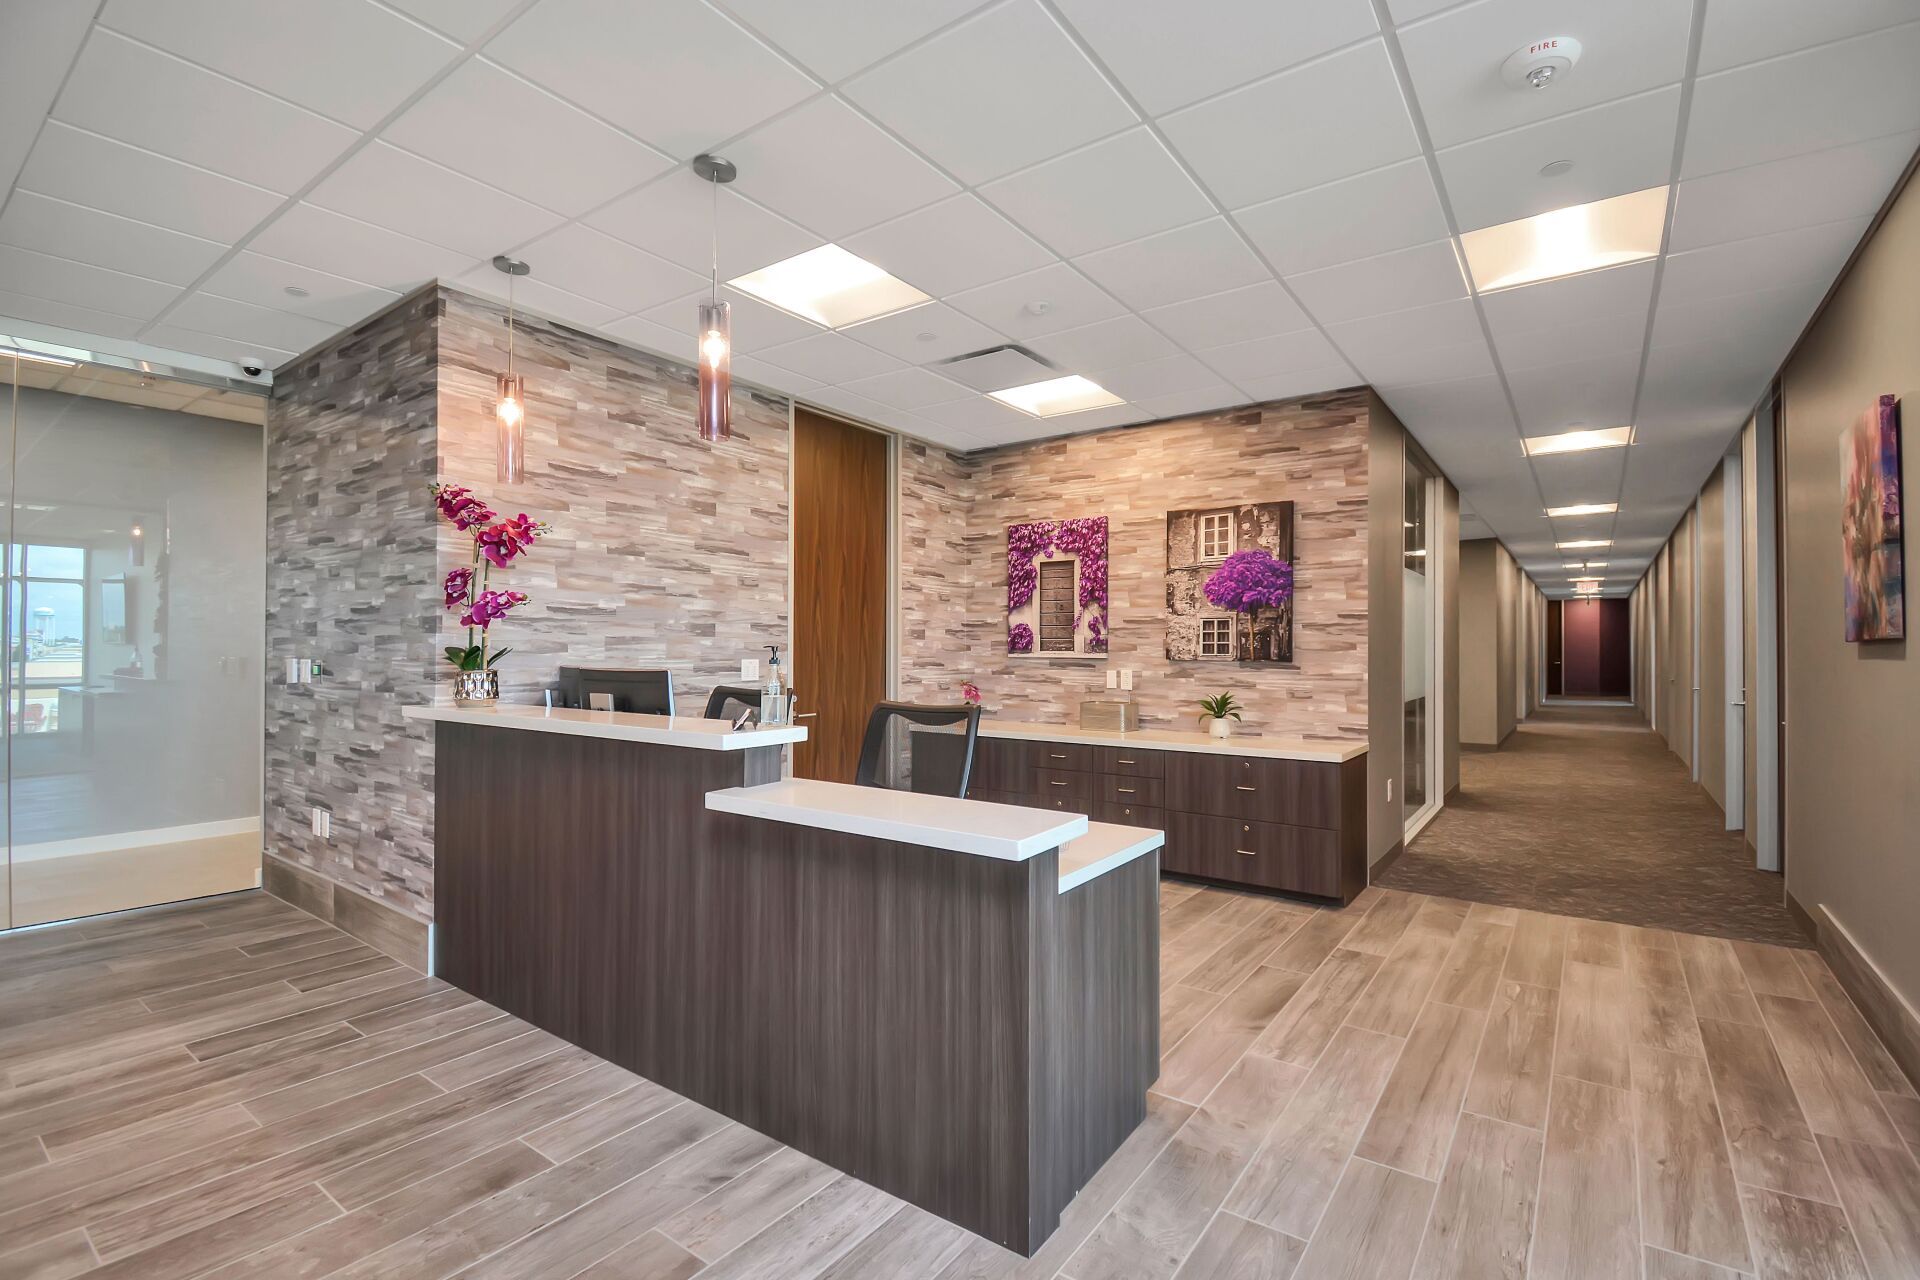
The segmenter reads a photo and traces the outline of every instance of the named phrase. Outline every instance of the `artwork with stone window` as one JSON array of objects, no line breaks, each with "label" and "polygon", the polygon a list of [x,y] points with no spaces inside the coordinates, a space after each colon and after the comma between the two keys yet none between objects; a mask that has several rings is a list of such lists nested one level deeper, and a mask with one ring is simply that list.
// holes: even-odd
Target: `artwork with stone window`
[{"label": "artwork with stone window", "polygon": [[1169,661],[1293,663],[1293,502],[1284,501],[1220,506],[1169,512],[1167,519],[1167,609],[1166,654]]},{"label": "artwork with stone window", "polygon": [[1108,519],[1103,516],[1017,523],[1007,527],[1007,651],[1010,656],[1073,658],[1108,652]]}]

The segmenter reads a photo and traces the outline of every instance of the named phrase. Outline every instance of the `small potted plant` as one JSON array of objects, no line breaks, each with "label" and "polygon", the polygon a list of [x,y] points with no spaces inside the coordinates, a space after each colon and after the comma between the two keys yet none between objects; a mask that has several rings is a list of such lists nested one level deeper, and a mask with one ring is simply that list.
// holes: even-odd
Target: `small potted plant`
[{"label": "small potted plant", "polygon": [[454,694],[456,702],[485,705],[498,701],[499,679],[494,665],[511,650],[489,648],[489,626],[530,600],[524,592],[491,589],[490,572],[494,568],[504,569],[550,529],[522,514],[504,519],[460,485],[432,485],[433,500],[443,517],[473,540],[471,566],[453,569],[442,584],[445,610],[462,609],[460,624],[467,629],[467,644],[445,647],[445,655],[456,671]]},{"label": "small potted plant", "polygon": [[1242,720],[1241,712],[1242,706],[1231,692],[1223,692],[1210,697],[1202,698],[1199,703],[1202,709],[1199,719],[1206,723],[1212,736],[1226,739],[1232,730],[1228,720]]}]

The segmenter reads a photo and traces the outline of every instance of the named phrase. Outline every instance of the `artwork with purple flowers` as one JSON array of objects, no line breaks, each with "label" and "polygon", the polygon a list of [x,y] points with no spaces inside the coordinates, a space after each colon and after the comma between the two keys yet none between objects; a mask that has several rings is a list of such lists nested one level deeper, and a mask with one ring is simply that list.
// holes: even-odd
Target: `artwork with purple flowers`
[{"label": "artwork with purple flowers", "polygon": [[1108,651],[1108,520],[1104,516],[1029,522],[1007,526],[1007,653],[1020,656],[1080,657]]},{"label": "artwork with purple flowers", "polygon": [[1170,661],[1230,661],[1292,664],[1293,658],[1294,582],[1293,502],[1268,502],[1169,512],[1167,539],[1167,656]]},{"label": "artwork with purple flowers", "polygon": [[1905,639],[1901,432],[1898,396],[1882,394],[1841,437],[1842,515],[1844,637],[1847,643]]}]

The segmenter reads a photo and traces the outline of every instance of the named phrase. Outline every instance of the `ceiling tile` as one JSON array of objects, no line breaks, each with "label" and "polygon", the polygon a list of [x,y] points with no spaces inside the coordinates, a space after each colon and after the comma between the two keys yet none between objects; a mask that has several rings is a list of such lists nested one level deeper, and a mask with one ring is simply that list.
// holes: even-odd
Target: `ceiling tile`
[{"label": "ceiling tile", "polygon": [[[721,297],[730,304],[731,336],[735,352],[762,353],[769,348],[824,332],[818,324],[775,308],[757,299],[728,288],[722,284]],[[646,319],[689,335],[684,341],[690,342],[697,316],[697,305],[708,297],[708,290],[703,287],[694,293],[647,310],[644,314]]]},{"label": "ceiling tile", "polygon": [[719,267],[722,280],[733,278],[820,246],[821,238],[756,205],[724,186],[716,193],[712,185],[685,167],[618,199],[585,219],[588,226],[698,272],[709,272],[713,259],[717,206]]},{"label": "ceiling tile", "polygon": [[1916,12],[1910,0],[1838,0],[1828,3],[1808,3],[1804,0],[1741,0],[1708,5],[1702,37],[1698,72],[1706,74],[1915,20]]},{"label": "ceiling tile", "polygon": [[955,185],[914,153],[834,97],[821,97],[726,147],[726,157],[737,164],[739,192],[833,241],[954,193]]},{"label": "ceiling tile", "polygon": [[1667,346],[1726,341],[1761,355],[1769,354],[1777,362],[1796,339],[1829,285],[1815,277],[1774,289],[1745,293],[1684,299],[1677,294],[1663,294],[1651,332],[1655,352]]},{"label": "ceiling tile", "polygon": [[1145,362],[1130,362],[1122,366],[1098,370],[1090,375],[1092,380],[1111,392],[1129,401],[1218,388],[1223,381],[1220,376],[1192,356],[1183,353]]},{"label": "ceiling tile", "polygon": [[1167,305],[1236,288],[1271,277],[1267,269],[1224,218],[1215,218],[1079,257],[1074,263],[1096,282],[1135,310]]},{"label": "ceiling tile", "polygon": [[1313,327],[1312,322],[1279,282],[1270,281],[1144,311],[1141,316],[1182,345],[1194,350]]},{"label": "ceiling tile", "polygon": [[260,307],[204,293],[197,293],[186,298],[166,315],[165,322],[168,326],[187,329],[229,339],[237,343],[261,342],[280,350],[302,352],[336,335],[341,325]]},{"label": "ceiling tile", "polygon": [[1163,396],[1150,397],[1134,402],[1134,407],[1146,415],[1143,420],[1156,421],[1202,414],[1246,404],[1245,395],[1231,384],[1221,381],[1210,386]]},{"label": "ceiling tile", "polygon": [[140,220],[186,234],[223,243],[233,243],[283,203],[281,195],[49,120],[19,177],[20,188]]},{"label": "ceiling tile", "polygon": [[315,188],[308,198],[313,204],[476,257],[490,257],[530,240],[561,222],[561,217],[386,144],[375,141],[358,151]]},{"label": "ceiling tile", "polygon": [[987,441],[997,442],[1018,438],[1037,421],[1033,417],[983,395],[976,395],[966,399],[927,407],[919,411],[920,416],[930,421],[968,433]]},{"label": "ceiling tile", "polygon": [[1401,386],[1381,386],[1378,391],[1406,428],[1431,449],[1433,434],[1471,432],[1490,448],[1520,456],[1520,445],[1514,431],[1513,416],[1499,377],[1485,376]]},{"label": "ceiling tile", "polygon": [[460,253],[302,202],[287,209],[250,240],[249,247],[271,257],[340,276],[350,272],[367,283],[405,293],[434,277],[455,277],[472,266],[474,255]]},{"label": "ceiling tile", "polygon": [[1904,133],[1683,181],[1679,186],[1669,249],[1674,252],[1875,213],[1913,156],[1920,134]]},{"label": "ceiling tile", "polygon": [[[1050,252],[972,194],[960,194],[847,238],[842,246],[933,296],[944,296],[1037,269],[1056,260]],[[955,253],[956,245],[966,245],[965,253]]]},{"label": "ceiling tile", "polygon": [[1911,130],[1920,115],[1920,77],[1910,73],[1920,62],[1920,22],[1698,79],[1691,104],[1681,177],[1689,178]]},{"label": "ceiling tile", "polygon": [[[248,250],[235,255],[204,281],[200,289],[209,294],[324,322],[338,328],[350,326],[398,299],[397,292],[285,262]],[[307,291],[304,297],[289,296],[284,290],[290,286]]]},{"label": "ceiling tile", "polygon": [[979,193],[1057,252],[1070,257],[1203,219],[1215,209],[1149,129],[1140,127],[984,186]]},{"label": "ceiling tile", "polygon": [[822,332],[805,338],[761,351],[759,355],[769,364],[790,369],[828,384],[838,384],[875,376],[902,368],[901,361],[838,333]]},{"label": "ceiling tile", "polygon": [[1178,349],[1173,342],[1137,316],[1125,315],[1078,328],[1049,334],[1033,340],[1030,344],[1035,351],[1063,369],[1082,373],[1157,359],[1176,354]]},{"label": "ceiling tile", "polygon": [[1348,388],[1361,385],[1365,380],[1346,364],[1336,363],[1300,371],[1237,379],[1236,383],[1250,402],[1262,403]]},{"label": "ceiling tile", "polygon": [[1442,378],[1483,375],[1495,371],[1485,339],[1477,337],[1466,342],[1422,349],[1412,347],[1375,351],[1365,356],[1348,353],[1355,368],[1372,384],[1414,383]]},{"label": "ceiling tile", "polygon": [[1618,500],[1624,462],[1633,449],[1604,449],[1587,452],[1544,456],[1533,459],[1533,467],[1545,504],[1553,507],[1591,502],[1605,502]]},{"label": "ceiling tile", "polygon": [[227,246],[24,191],[16,191],[0,216],[0,242],[178,285],[188,285],[222,256]]},{"label": "ceiling tile", "polygon": [[[630,345],[657,355],[686,360],[696,353],[696,340],[689,308],[688,323],[679,328],[641,316],[629,316],[607,322],[599,326],[604,333]],[[731,370],[735,380],[764,381],[750,377],[741,367],[743,362],[752,359],[737,352],[731,358]],[[786,376],[785,371],[776,371]]]},{"label": "ceiling tile", "polygon": [[749,129],[811,96],[818,86],[741,27],[700,0],[674,0],[642,5],[619,0],[542,0],[486,46],[487,55],[682,161]]},{"label": "ceiling tile", "polygon": [[47,113],[91,27],[93,10],[86,5],[14,4],[6,9],[6,39],[0,43],[0,191],[10,190],[40,132]]},{"label": "ceiling tile", "polygon": [[1058,263],[1029,273],[950,296],[948,302],[1010,337],[1018,339],[1074,328],[1122,314],[1125,309],[1068,265]]},{"label": "ceiling tile", "polygon": [[1685,303],[1782,286],[1801,280],[1828,282],[1833,279],[1865,231],[1869,218],[1862,217],[1781,232],[1668,255],[1661,285],[1661,302]]},{"label": "ceiling tile", "polygon": [[845,383],[845,389],[891,407],[911,411],[970,397],[975,394],[972,390],[926,369],[911,367]]},{"label": "ceiling tile", "polygon": [[1560,363],[1507,371],[1507,378],[1525,435],[1537,435],[1570,428],[1607,426],[1631,423],[1640,367],[1640,352],[1577,359]]},{"label": "ceiling tile", "polygon": [[[1399,30],[1401,48],[1434,145],[1442,148],[1679,81],[1684,74],[1690,32],[1691,6],[1666,0],[1617,0],[1598,6],[1583,0],[1480,0]],[[1501,65],[1512,52],[1549,33],[1576,34],[1584,46],[1583,57],[1573,71],[1543,90],[1509,88],[1501,76]]]},{"label": "ceiling tile", "polygon": [[296,191],[357,139],[353,130],[96,27],[75,65],[54,109],[59,120],[281,193]]},{"label": "ceiling tile", "polygon": [[379,122],[460,53],[459,46],[367,0],[249,0],[241,16],[228,0],[106,0],[99,23],[224,75],[364,131]]},{"label": "ceiling tile", "polygon": [[543,207],[576,217],[675,165],[674,161],[489,62],[475,57],[439,83],[381,134],[390,142]]},{"label": "ceiling tile", "polygon": [[1319,330],[1304,330],[1204,350],[1197,353],[1199,358],[1222,376],[1244,387],[1251,380],[1310,370],[1344,363],[1338,353]]},{"label": "ceiling tile", "polygon": [[508,276],[500,272],[488,261],[483,261],[456,279],[453,285],[467,292],[493,300],[503,306],[511,302],[523,311],[563,320],[568,324],[592,328],[603,326],[620,316],[619,309],[558,288],[546,281],[532,277],[513,278],[511,291]]},{"label": "ceiling tile", "polygon": [[837,82],[980,7],[984,0],[811,0],[805,5],[786,0],[725,0],[725,7],[826,82]]},{"label": "ceiling tile", "polygon": [[[1394,362],[1409,357],[1429,357],[1437,353],[1460,354],[1473,363],[1487,361],[1486,341],[1470,300],[1459,299],[1328,326],[1326,333],[1349,361],[1378,384],[1401,384],[1467,376],[1468,372],[1481,373],[1492,369],[1462,368],[1449,374],[1443,366],[1439,372],[1422,375],[1410,370],[1401,372]],[[1477,353],[1464,349],[1478,346]]]},{"label": "ceiling tile", "polygon": [[1170,141],[1224,206],[1236,209],[1377,168],[1419,154],[1419,145],[1383,42],[1369,42],[1165,117],[1161,124]]},{"label": "ceiling tile", "polygon": [[130,317],[84,307],[60,300],[38,298],[8,290],[0,290],[0,315],[31,322],[72,329],[84,333],[117,338],[132,338],[139,334],[147,322],[145,318]]},{"label": "ceiling tile", "polygon": [[967,184],[977,185],[1121,129],[1137,120],[1132,111],[1036,0],[1005,1],[846,84],[846,95]]},{"label": "ceiling tile", "polygon": [[515,253],[526,260],[537,277],[558,288],[615,307],[618,313],[642,311],[698,289],[707,283],[700,275],[581,225],[568,224],[526,245]]},{"label": "ceiling tile", "polygon": [[823,387],[808,393],[807,400],[818,407],[870,425],[882,425],[883,419],[891,414],[891,407],[866,397],[837,387]]},{"label": "ceiling tile", "polygon": [[1291,277],[1286,280],[1306,308],[1324,325],[1467,296],[1464,279],[1451,241],[1441,241]]},{"label": "ceiling tile", "polygon": [[521,0],[385,0],[393,7],[463,42],[472,41],[496,25],[518,6]]},{"label": "ceiling tile", "polygon": [[[753,356],[740,355],[736,352],[731,363],[733,375],[736,379],[753,383],[762,387],[790,395],[798,395],[826,385],[815,379],[771,365]],[[634,322],[634,317],[620,322],[607,332],[615,332],[621,327]],[[670,346],[663,349],[670,352],[678,348]],[[644,344],[651,348],[653,343]]]},{"label": "ceiling tile", "polygon": [[891,315],[844,328],[841,332],[859,342],[878,349],[908,363],[921,365],[1004,344],[1005,339],[998,332],[945,304],[932,301]]},{"label": "ceiling tile", "polygon": [[151,319],[180,293],[177,286],[6,245],[0,245],[0,279],[14,292],[119,315]]},{"label": "ceiling tile", "polygon": [[[1496,225],[1553,210],[1667,184],[1671,172],[1678,120],[1679,85],[1673,85],[1480,139],[1438,152],[1437,159],[1459,227],[1464,231]],[[1562,161],[1572,162],[1572,170],[1558,175],[1543,175],[1542,167]]]},{"label": "ceiling tile", "polygon": [[1368,0],[1319,0],[1312,4],[1279,4],[1266,0],[1222,0],[1199,11],[1158,0],[1061,0],[1060,7],[1066,18],[1150,115],[1157,115],[1334,50],[1379,31]]},{"label": "ceiling tile", "polygon": [[1644,346],[1656,264],[1647,261],[1481,295],[1490,333],[1504,365],[1511,369],[1536,367],[1565,360],[1570,353],[1597,354],[1638,353]]},{"label": "ceiling tile", "polygon": [[1450,232],[1424,159],[1416,159],[1237,211],[1234,219],[1282,274],[1292,274],[1359,259],[1447,237]]},{"label": "ceiling tile", "polygon": [[278,369],[298,353],[293,350],[273,347],[257,341],[240,340],[190,329],[176,325],[166,324],[148,327],[140,335],[141,342],[168,349],[237,363],[257,361],[270,369]]}]

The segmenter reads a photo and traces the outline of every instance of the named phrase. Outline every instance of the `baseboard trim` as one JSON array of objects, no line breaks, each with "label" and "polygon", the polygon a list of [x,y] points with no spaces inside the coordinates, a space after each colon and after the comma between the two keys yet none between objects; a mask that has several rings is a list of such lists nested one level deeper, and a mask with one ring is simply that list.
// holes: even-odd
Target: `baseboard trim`
[{"label": "baseboard trim", "polygon": [[1377,876],[1386,872],[1404,855],[1406,847],[1404,841],[1396,841],[1391,848],[1369,867],[1369,882],[1371,883]]},{"label": "baseboard trim", "polygon": [[312,916],[325,921],[423,974],[432,975],[432,925],[394,907],[269,853],[264,856],[263,886],[267,893]]},{"label": "baseboard trim", "polygon": [[1817,918],[1788,890],[1785,894],[1785,903],[1790,915],[1806,936],[1819,949],[1820,932]]},{"label": "baseboard trim", "polygon": [[1911,1083],[1920,1081],[1920,1015],[1825,905],[1817,904],[1808,911],[1789,894],[1787,901],[1797,920],[1803,914],[1814,924],[1817,947],[1841,985]]}]

